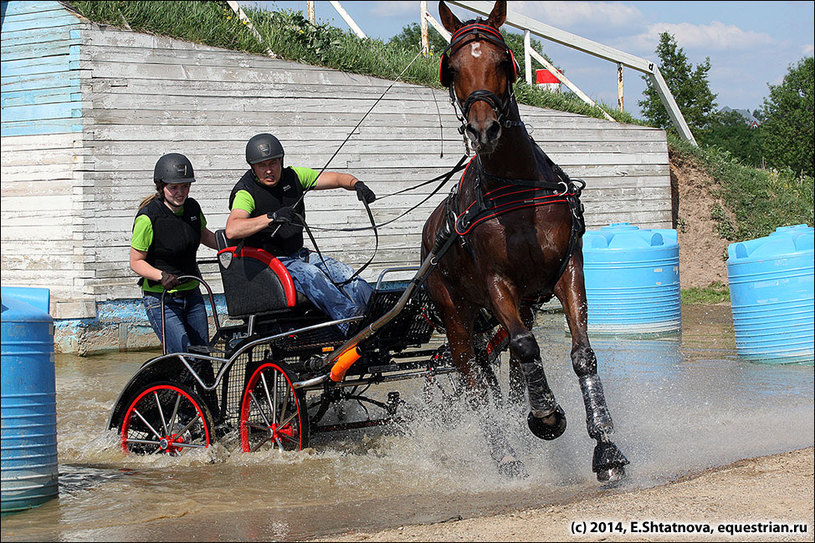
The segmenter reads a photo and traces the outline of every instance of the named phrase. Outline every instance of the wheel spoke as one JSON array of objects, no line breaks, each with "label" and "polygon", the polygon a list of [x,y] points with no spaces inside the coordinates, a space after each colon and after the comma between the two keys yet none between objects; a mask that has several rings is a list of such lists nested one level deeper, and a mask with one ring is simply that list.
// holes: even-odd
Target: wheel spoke
[{"label": "wheel spoke", "polygon": [[176,432],[176,435],[179,435],[183,434],[187,431],[192,427],[194,423],[198,422],[201,418],[196,414],[187,424],[183,429],[178,432]]},{"label": "wheel spoke", "polygon": [[254,422],[250,421],[246,421],[245,426],[266,432],[267,432],[271,431],[268,425],[264,425]]},{"label": "wheel spoke", "polygon": [[271,425],[263,410],[261,403],[256,399],[253,391],[249,391],[250,401],[256,405],[258,409],[259,414],[263,419],[268,429]]},{"label": "wheel spoke", "polygon": [[165,436],[170,435],[167,424],[167,421],[165,420],[158,392],[154,390],[153,393],[162,425]]},{"label": "wheel spoke", "polygon": [[261,446],[272,439],[272,435],[271,431],[268,431],[265,436],[263,440],[259,441],[255,446],[250,449],[250,452],[254,452],[258,450]]},{"label": "wheel spoke", "polygon": [[203,444],[192,443],[182,442],[174,442],[173,441],[172,446],[176,448],[206,448],[207,446]]},{"label": "wheel spoke", "polygon": [[[288,402],[290,395],[290,391],[287,386],[286,389],[283,400],[281,406],[281,411],[279,417],[281,421],[285,419],[286,417]],[[280,424],[282,427],[284,424],[282,421]]]},{"label": "wheel spoke", "polygon": [[146,444],[151,445],[160,446],[160,443],[157,441],[153,441],[142,439],[135,439],[127,438],[126,441],[129,444]]},{"label": "wheel spoke", "polygon": [[134,408],[133,411],[141,420],[153,433],[158,439],[162,439],[162,437],[153,427],[141,414],[138,410],[139,409]]},{"label": "wheel spoke", "polygon": [[299,440],[292,437],[285,434],[279,434],[279,436],[283,439],[290,441],[292,443],[297,444]]},{"label": "wheel spoke", "polygon": [[182,396],[181,394],[177,394],[176,399],[172,413],[172,414],[168,423],[170,428],[173,428],[180,404]]},{"label": "wheel spoke", "polygon": [[[266,381],[264,372],[262,370],[260,375],[267,401],[271,411],[272,421],[273,424],[277,422],[277,415],[272,398],[271,398],[268,386]],[[276,387],[275,389],[275,401],[276,399]]]},{"label": "wheel spoke", "polygon": [[286,426],[297,417],[297,413],[296,412],[291,415],[284,421],[280,423],[279,427],[284,427]]}]

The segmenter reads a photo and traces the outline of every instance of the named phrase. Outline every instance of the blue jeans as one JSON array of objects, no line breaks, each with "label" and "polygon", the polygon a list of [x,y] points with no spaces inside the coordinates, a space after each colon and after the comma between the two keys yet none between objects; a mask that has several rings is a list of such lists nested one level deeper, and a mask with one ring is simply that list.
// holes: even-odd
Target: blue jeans
[{"label": "blue jeans", "polygon": [[[179,296],[168,293],[165,297],[164,311],[165,319],[166,349],[167,353],[187,352],[190,345],[209,345],[208,321],[204,300],[199,290],[195,290],[189,294]],[[162,337],[161,304],[161,293],[144,292],[143,302],[149,322],[160,341]]]},{"label": "blue jeans", "polygon": [[[317,253],[304,248],[289,257],[279,257],[280,262],[289,270],[297,290],[303,293],[311,302],[334,320],[344,319],[359,315],[363,312],[374,289],[366,281],[358,277],[338,289],[326,274],[338,284],[344,282],[354,274],[353,270],[349,265],[324,256],[325,264]],[[349,324],[337,325],[344,334],[348,332]]]}]

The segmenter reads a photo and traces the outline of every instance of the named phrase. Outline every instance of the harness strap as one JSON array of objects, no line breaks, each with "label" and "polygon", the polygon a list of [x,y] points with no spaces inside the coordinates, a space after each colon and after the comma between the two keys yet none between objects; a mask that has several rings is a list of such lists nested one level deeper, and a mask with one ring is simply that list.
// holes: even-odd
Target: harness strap
[{"label": "harness strap", "polygon": [[[524,208],[563,203],[567,204],[571,212],[571,224],[569,242],[567,252],[558,270],[553,286],[557,283],[567,267],[578,241],[585,231],[584,207],[579,198],[586,183],[580,179],[573,180],[556,164],[550,161],[555,173],[561,179],[558,183],[536,180],[509,179],[497,177],[485,171],[479,161],[477,165],[475,199],[459,214],[459,193],[466,171],[462,175],[459,185],[451,192],[446,201],[446,213],[445,229],[454,231],[462,239],[479,224],[508,212]],[[488,177],[500,181],[502,185],[485,194],[482,190],[481,176]]]}]

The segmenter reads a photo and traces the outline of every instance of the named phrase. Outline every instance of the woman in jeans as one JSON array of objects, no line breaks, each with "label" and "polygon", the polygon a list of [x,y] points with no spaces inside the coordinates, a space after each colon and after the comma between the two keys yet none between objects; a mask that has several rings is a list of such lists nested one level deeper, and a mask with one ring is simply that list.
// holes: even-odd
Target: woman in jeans
[{"label": "woman in jeans", "polygon": [[162,335],[161,298],[163,291],[168,291],[164,298],[165,346],[167,353],[186,352],[190,345],[208,345],[209,339],[207,315],[204,301],[199,289],[199,282],[194,280],[179,281],[179,276],[187,275],[200,276],[196,261],[196,253],[201,242],[211,248],[216,249],[215,235],[206,226],[206,221],[198,203],[189,196],[190,184],[195,181],[193,167],[183,154],[171,153],[163,156],[156,163],[154,173],[156,192],[141,203],[134,222],[130,254],[130,268],[140,276],[139,284],[144,292],[143,302],[150,324],[161,341]]}]

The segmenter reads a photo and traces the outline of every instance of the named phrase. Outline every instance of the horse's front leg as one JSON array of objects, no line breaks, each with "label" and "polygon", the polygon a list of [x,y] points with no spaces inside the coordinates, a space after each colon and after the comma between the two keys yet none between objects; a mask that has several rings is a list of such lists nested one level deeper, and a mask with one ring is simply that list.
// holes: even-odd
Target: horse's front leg
[{"label": "horse's front leg", "polygon": [[555,287],[555,294],[562,304],[572,338],[571,358],[574,371],[578,377],[586,412],[587,429],[589,436],[596,440],[597,444],[594,451],[592,469],[600,482],[616,482],[625,477],[624,465],[630,463],[609,437],[613,432],[613,424],[606,402],[601,381],[597,371],[596,355],[590,345],[587,330],[587,307],[583,269],[582,251],[578,249],[572,256],[569,265]]},{"label": "horse's front leg", "polygon": [[518,375],[512,376],[512,367],[519,367],[527,388],[531,410],[527,419],[530,430],[538,437],[549,441],[562,435],[566,428],[566,419],[564,411],[557,402],[548,384],[541,359],[539,346],[525,320],[531,325],[532,316],[531,311],[521,311],[519,307],[519,298],[516,291],[511,284],[499,278],[489,281],[493,314],[506,329],[511,339],[509,345],[510,354],[511,382],[510,386],[516,388],[514,394],[518,394]]}]

